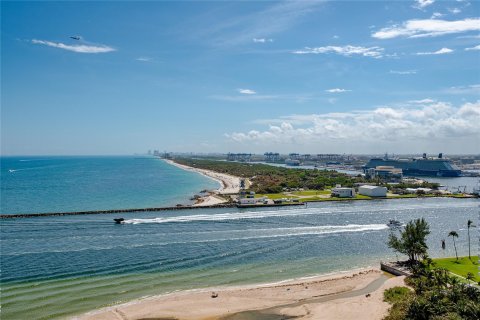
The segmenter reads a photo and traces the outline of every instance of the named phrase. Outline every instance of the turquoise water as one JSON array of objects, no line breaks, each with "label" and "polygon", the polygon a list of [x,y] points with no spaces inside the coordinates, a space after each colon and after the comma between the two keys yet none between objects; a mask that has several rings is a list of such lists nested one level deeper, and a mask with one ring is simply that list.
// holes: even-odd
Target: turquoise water
[{"label": "turquoise water", "polygon": [[[404,222],[424,216],[430,224],[432,232],[428,239],[431,256],[438,257],[454,255],[453,242],[446,236],[451,229],[458,232],[457,248],[462,255],[467,253],[466,223],[468,219],[477,221],[479,200],[436,198],[389,200],[319,203],[312,203],[306,207],[240,209],[228,208],[133,213],[121,214],[126,220],[125,225],[115,225],[112,220],[116,215],[92,215],[0,220],[1,234],[2,319],[49,319],[66,317],[141,297],[179,290],[221,285],[232,285],[276,281],[368,266],[378,266],[381,259],[395,259],[395,255],[385,244],[390,231],[384,223],[394,218]],[[448,239],[445,252],[441,248],[441,239]],[[474,243],[471,248],[478,254]]]},{"label": "turquoise water", "polygon": [[218,189],[219,183],[196,173],[185,171],[168,164],[158,158],[148,157],[124,157],[1,157],[1,194],[0,213],[5,214],[59,212],[111,209],[122,209],[169,206],[189,203],[192,196],[205,189]]}]

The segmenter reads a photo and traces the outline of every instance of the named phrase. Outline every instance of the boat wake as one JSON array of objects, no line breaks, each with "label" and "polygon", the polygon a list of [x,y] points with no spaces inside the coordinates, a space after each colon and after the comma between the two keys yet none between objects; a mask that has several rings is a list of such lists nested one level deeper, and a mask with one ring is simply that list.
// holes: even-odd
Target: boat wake
[{"label": "boat wake", "polygon": [[130,219],[122,221],[125,224],[134,224],[157,223],[181,223],[199,221],[221,221],[230,220],[253,219],[258,219],[272,217],[276,217],[293,216],[315,214],[319,214],[317,212],[294,210],[276,210],[274,211],[259,211],[239,212],[218,214],[198,215],[191,215],[167,217],[162,217],[147,219]]},{"label": "boat wake", "polygon": [[[142,224],[155,223],[159,224],[164,223],[185,223],[199,221],[210,221],[210,222],[231,220],[258,219],[276,217],[302,216],[307,215],[320,215],[325,214],[332,215],[356,212],[354,213],[376,213],[370,208],[355,208],[355,212],[349,209],[322,208],[300,209],[294,209],[273,210],[263,211],[257,211],[235,212],[216,214],[187,215],[138,219],[126,219],[121,223],[128,224]],[[381,212],[398,211],[397,207],[396,208],[382,209]],[[403,210],[417,210],[418,206],[404,207]]]},{"label": "boat wake", "polygon": [[[231,237],[227,237],[223,240],[237,240],[249,239],[283,237],[309,235],[317,235],[341,233],[356,232],[381,231],[389,228],[384,224],[368,224],[364,225],[354,224],[349,224],[347,225],[327,225],[321,226],[299,227],[281,228],[259,229],[236,230],[230,231],[224,231],[224,233],[228,233]],[[234,236],[238,233],[237,237]]]}]

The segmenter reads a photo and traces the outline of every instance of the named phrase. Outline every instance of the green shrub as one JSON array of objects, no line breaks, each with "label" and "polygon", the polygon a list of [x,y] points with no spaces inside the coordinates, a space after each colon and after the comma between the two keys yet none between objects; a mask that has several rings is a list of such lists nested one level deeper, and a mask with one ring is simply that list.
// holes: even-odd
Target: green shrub
[{"label": "green shrub", "polygon": [[409,289],[410,288],[397,286],[392,288],[388,289],[384,292],[384,301],[388,302],[392,304],[400,301],[406,299],[407,296],[412,294],[411,290]]}]

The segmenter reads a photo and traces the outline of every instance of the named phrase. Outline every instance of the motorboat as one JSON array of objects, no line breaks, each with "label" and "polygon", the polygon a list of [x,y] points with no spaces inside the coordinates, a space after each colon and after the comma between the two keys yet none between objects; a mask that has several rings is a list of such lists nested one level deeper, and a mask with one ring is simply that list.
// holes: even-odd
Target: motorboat
[{"label": "motorboat", "polygon": [[390,219],[388,223],[387,224],[388,227],[391,228],[400,228],[402,225],[403,224],[399,221],[394,219]]},{"label": "motorboat", "polygon": [[112,219],[115,221],[115,224],[123,224],[125,220],[124,218],[116,218]]}]

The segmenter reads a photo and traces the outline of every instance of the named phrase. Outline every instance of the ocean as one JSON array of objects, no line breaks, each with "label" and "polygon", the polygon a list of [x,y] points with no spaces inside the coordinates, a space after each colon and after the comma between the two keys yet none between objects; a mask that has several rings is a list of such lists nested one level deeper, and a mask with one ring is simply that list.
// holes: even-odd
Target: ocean
[{"label": "ocean", "polygon": [[[119,225],[113,223],[118,214],[49,217],[0,220],[1,236],[1,319],[50,319],[67,318],[99,308],[154,295],[170,292],[216,286],[268,283],[371,266],[379,267],[379,260],[396,259],[396,254],[385,244],[391,230],[385,225],[390,218],[405,222],[423,216],[430,224],[431,232],[428,241],[430,255],[434,257],[454,256],[453,242],[446,236],[450,230],[458,231],[457,247],[460,255],[468,253],[466,230],[467,219],[478,221],[479,203],[476,199],[421,198],[413,199],[310,203],[307,207],[269,208],[211,208],[154,212],[121,213],[127,223]],[[199,187],[214,182],[192,172],[186,172],[154,159],[95,159],[88,162],[104,168],[97,171],[96,179],[102,181],[101,175],[114,176],[112,167],[135,168],[141,177],[145,177],[147,171],[162,171],[171,178],[163,182],[164,187],[179,184],[176,179],[199,179],[188,188],[197,193]],[[140,206],[145,192],[151,196],[152,177],[127,188],[133,201],[129,205]],[[84,208],[85,203],[75,201],[75,194],[70,194],[70,201],[52,200],[57,210],[64,207],[73,210]],[[45,203],[27,212],[53,211]],[[441,250],[441,239],[447,240],[446,251]],[[19,206],[19,201],[10,201],[10,209]],[[111,206],[115,201],[106,199],[102,205]],[[168,200],[174,203],[189,197]],[[56,181],[60,186],[66,182]],[[28,198],[26,192],[21,197]]]},{"label": "ocean", "polygon": [[205,189],[213,190],[219,188],[219,183],[204,176],[177,168],[157,158],[151,157],[117,156],[119,157],[0,157],[0,163],[1,167],[0,214],[61,212],[118,209],[172,206],[193,203],[189,198]]}]

